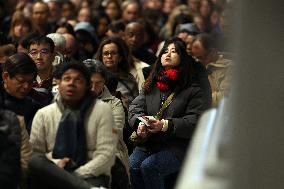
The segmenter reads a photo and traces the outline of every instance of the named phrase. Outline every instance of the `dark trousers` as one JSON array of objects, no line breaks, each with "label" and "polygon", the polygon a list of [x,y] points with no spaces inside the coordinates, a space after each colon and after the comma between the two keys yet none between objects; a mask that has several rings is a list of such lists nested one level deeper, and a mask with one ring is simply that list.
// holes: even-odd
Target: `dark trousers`
[{"label": "dark trousers", "polygon": [[73,174],[59,167],[51,161],[47,159],[45,155],[41,154],[34,154],[29,162],[30,178],[31,189],[59,189],[89,189],[92,187],[98,187],[102,186],[109,189],[109,176],[102,175],[97,177],[93,177],[85,179],[80,178]]},{"label": "dark trousers", "polygon": [[111,189],[130,189],[130,184],[128,176],[126,170],[124,166],[120,160],[120,159],[116,157],[116,161],[111,170],[112,179],[111,184]]},{"label": "dark trousers", "polygon": [[133,189],[165,189],[165,178],[169,175],[178,172],[181,166],[181,160],[179,160],[173,152],[167,151],[163,151],[152,153],[146,152],[136,148],[131,155],[129,159],[130,161],[130,166],[131,184]]}]

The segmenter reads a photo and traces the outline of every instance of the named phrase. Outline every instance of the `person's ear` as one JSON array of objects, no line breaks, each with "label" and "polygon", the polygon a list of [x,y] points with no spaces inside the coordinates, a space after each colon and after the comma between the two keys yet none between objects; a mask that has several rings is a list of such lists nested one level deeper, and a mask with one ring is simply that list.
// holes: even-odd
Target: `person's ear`
[{"label": "person's ear", "polygon": [[3,81],[6,82],[9,77],[10,77],[8,72],[6,71],[5,70],[2,74]]}]

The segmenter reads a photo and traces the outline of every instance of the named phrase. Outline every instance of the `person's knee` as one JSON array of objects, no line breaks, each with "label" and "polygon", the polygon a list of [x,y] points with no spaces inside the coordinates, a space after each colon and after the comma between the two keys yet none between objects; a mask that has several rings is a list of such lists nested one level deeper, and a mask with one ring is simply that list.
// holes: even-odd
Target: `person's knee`
[{"label": "person's knee", "polygon": [[145,159],[142,163],[140,167],[141,171],[144,173],[152,173],[157,171],[156,166],[155,168],[155,163],[148,158],[149,159]]},{"label": "person's knee", "polygon": [[139,157],[138,157],[134,154],[132,154],[129,158],[129,162],[130,170],[133,169],[140,169],[141,161]]}]

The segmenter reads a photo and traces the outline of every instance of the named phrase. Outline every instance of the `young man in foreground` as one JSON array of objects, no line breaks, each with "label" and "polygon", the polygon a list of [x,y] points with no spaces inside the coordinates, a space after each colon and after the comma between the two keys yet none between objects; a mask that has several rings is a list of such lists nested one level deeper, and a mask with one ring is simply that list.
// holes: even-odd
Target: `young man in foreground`
[{"label": "young man in foreground", "polygon": [[32,130],[30,138],[34,153],[29,164],[31,174],[32,188],[53,188],[84,189],[102,186],[108,188],[109,186],[110,171],[114,161],[117,138],[114,128],[115,124],[111,108],[108,104],[94,98],[89,92],[90,80],[90,73],[83,63],[74,63],[70,62],[62,66],[59,76],[59,92],[55,97],[55,102],[39,110],[35,116],[32,126]]}]

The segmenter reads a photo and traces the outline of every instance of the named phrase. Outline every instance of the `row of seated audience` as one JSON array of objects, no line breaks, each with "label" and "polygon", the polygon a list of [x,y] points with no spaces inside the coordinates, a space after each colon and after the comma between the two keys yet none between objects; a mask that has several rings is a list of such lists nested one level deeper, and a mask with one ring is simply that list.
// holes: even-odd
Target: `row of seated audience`
[{"label": "row of seated audience", "polygon": [[[124,188],[126,183],[130,188],[129,175],[131,179],[131,185],[135,188],[143,187],[150,188],[154,183],[157,187],[164,184],[162,177],[177,172],[180,168],[184,154],[199,116],[208,106],[210,98],[206,100],[200,87],[205,80],[201,79],[202,73],[196,75],[195,71],[202,72],[193,64],[197,64],[194,59],[187,54],[184,42],[176,37],[166,41],[156,63],[137,98],[130,103],[129,116],[129,123],[136,136],[134,140],[136,148],[130,157],[130,173],[128,162],[128,151],[123,138],[123,132],[125,125],[125,112],[121,101],[111,94],[106,86],[108,82],[114,95],[117,91],[119,77],[108,70],[107,63],[119,65],[119,62],[103,61],[107,65],[93,60],[87,60],[83,63],[65,62],[57,66],[55,83],[58,89],[53,99],[53,103],[37,111],[42,106],[47,104],[46,98],[50,102],[51,89],[39,90],[41,86],[36,83],[43,66],[47,70],[47,64],[48,56],[52,54],[54,47],[51,39],[43,36],[30,41],[30,54],[18,53],[8,58],[4,65],[2,74],[4,83],[1,87],[1,102],[3,107],[23,116],[27,126],[20,129],[27,132],[22,132],[22,148],[21,155],[23,175],[27,174],[27,164],[29,160],[29,181],[32,188],[42,187],[42,183],[48,178],[52,179],[46,183],[47,188],[61,186],[68,188],[75,188],[97,186],[108,187],[111,168],[116,154],[115,163],[111,172],[113,185],[117,184]],[[118,55],[117,48],[113,50],[102,47],[104,55],[112,58]],[[155,115],[155,119],[148,122],[147,126],[137,118],[145,115]],[[103,104],[97,108],[99,101],[93,105],[95,98],[100,99],[112,105],[108,108]],[[86,182],[76,179],[73,174],[69,175],[60,168],[64,168],[68,171],[73,172],[80,178],[84,178]],[[30,134],[30,141],[33,151],[31,160],[28,140],[23,140],[28,138],[28,131]],[[50,94],[38,103],[34,97],[42,96]],[[105,134],[105,130],[99,131],[101,127],[110,131]],[[167,171],[171,163],[176,166]],[[104,123],[109,126],[99,126]],[[157,183],[156,177],[161,177]],[[80,132],[83,124],[85,128]],[[110,43],[112,47],[116,43]],[[168,163],[166,157],[170,158]],[[125,180],[121,179],[122,174]],[[53,65],[50,60],[49,65]],[[94,123],[99,124],[94,127]],[[59,182],[60,178],[65,178]],[[90,111],[91,106],[94,110]],[[36,58],[35,62],[32,58]]]},{"label": "row of seated audience", "polygon": [[[181,169],[185,153],[200,116],[208,108],[217,107],[221,99],[229,94],[232,62],[224,54],[219,52],[223,47],[221,42],[225,37],[221,23],[221,2],[208,0],[188,0],[188,5],[172,6],[166,7],[166,2],[145,0],[144,4],[131,0],[124,1],[121,5],[121,10],[116,15],[112,10],[120,7],[120,3],[115,0],[99,1],[93,4],[87,1],[78,1],[81,7],[76,17],[75,5],[69,1],[59,3],[55,0],[48,0],[47,3],[40,1],[19,3],[11,19],[10,29],[2,30],[8,34],[8,39],[2,32],[0,38],[0,67],[1,71],[0,100],[0,168],[0,188],[91,188],[100,187],[117,189],[128,188],[138,189],[173,188],[175,179]],[[163,9],[163,15],[156,16]],[[159,35],[163,41],[157,40]]]}]

